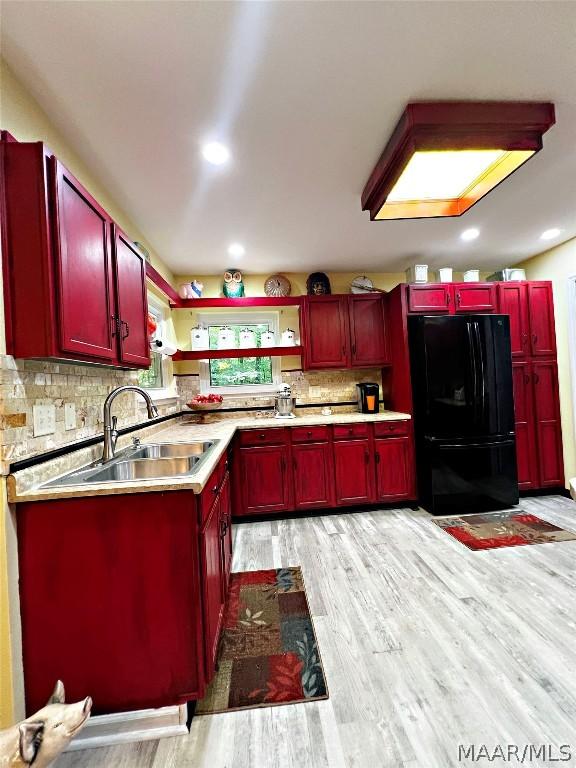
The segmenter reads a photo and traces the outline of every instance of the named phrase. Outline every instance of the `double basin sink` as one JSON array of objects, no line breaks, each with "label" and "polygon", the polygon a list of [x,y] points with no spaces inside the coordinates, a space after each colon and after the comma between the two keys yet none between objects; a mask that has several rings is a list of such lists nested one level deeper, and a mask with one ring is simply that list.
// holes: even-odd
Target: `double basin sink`
[{"label": "double basin sink", "polygon": [[121,451],[111,460],[105,463],[99,462],[88,465],[44,484],[44,487],[86,485],[113,482],[127,482],[137,480],[166,479],[194,475],[213,451],[219,440],[181,443],[155,443],[134,445]]}]

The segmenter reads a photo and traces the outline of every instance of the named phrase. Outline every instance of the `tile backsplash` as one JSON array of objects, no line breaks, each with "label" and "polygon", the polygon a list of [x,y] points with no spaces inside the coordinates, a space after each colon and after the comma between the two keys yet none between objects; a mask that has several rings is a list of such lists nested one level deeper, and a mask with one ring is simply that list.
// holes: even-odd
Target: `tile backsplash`
[{"label": "tile backsplash", "polygon": [[[0,356],[0,411],[1,471],[5,474],[10,463],[28,456],[35,455],[101,433],[103,428],[103,403],[108,393],[116,387],[129,384],[137,384],[137,372],[60,362],[46,362],[15,359],[10,356]],[[143,400],[135,393],[128,392],[119,396],[113,405],[120,428],[146,420],[146,412]],[[56,418],[54,433],[35,437],[33,426],[33,410],[35,405],[54,405]],[[75,429],[65,430],[65,403],[75,403]],[[179,403],[173,402],[168,405],[158,407],[162,415],[179,409]]]}]

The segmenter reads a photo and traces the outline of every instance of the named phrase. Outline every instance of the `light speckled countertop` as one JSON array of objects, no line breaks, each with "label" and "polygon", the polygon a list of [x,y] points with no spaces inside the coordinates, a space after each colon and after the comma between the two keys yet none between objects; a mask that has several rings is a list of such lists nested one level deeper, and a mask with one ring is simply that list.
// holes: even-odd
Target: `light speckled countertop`
[{"label": "light speckled countertop", "polygon": [[153,442],[162,443],[219,440],[210,455],[193,475],[150,480],[119,481],[83,485],[42,487],[45,483],[95,460],[101,450],[101,445],[91,449],[91,453],[80,451],[66,456],[8,476],[8,496],[10,502],[38,501],[52,499],[190,489],[196,494],[202,491],[219,460],[232,440],[237,430],[370,422],[411,419],[411,415],[392,411],[386,411],[378,414],[342,413],[325,416],[317,414],[299,415],[293,419],[258,418],[247,416],[236,418],[225,418],[207,423],[191,423],[188,416],[150,427],[145,425],[142,430],[123,437],[118,443],[119,450],[129,445],[131,437],[140,436],[143,442]]}]

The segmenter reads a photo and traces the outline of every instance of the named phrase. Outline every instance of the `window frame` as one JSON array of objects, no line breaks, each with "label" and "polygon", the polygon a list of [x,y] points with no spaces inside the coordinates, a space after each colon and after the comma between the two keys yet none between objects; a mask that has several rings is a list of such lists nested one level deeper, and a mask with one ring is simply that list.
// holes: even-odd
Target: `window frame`
[{"label": "window frame", "polygon": [[[212,386],[210,378],[210,359],[199,360],[200,394],[215,394],[244,397],[275,394],[282,382],[281,375],[281,360],[279,356],[270,355],[272,375],[272,384],[248,384],[233,386]],[[197,313],[197,323],[206,327],[210,325],[251,325],[268,324],[270,328],[278,339],[280,324],[280,312],[244,312],[235,314],[214,312],[212,313]]]},{"label": "window frame", "polygon": [[[151,397],[153,401],[157,402],[177,399],[176,382],[173,374],[170,357],[156,352],[151,351],[151,356],[155,354],[159,355],[160,359],[162,378],[162,386],[152,388],[142,387]],[[148,310],[157,317],[159,318],[157,329],[155,334],[165,339],[167,332],[167,326],[170,310],[169,306],[158,298],[153,293],[148,292]]]}]

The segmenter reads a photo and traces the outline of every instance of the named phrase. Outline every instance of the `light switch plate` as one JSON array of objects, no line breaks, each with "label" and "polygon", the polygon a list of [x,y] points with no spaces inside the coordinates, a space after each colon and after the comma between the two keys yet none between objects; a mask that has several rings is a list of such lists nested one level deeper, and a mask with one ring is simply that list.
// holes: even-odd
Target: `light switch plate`
[{"label": "light switch plate", "polygon": [[40,436],[54,434],[55,430],[55,406],[51,404],[47,405],[42,405],[38,404],[33,406],[33,428],[34,436]]},{"label": "light switch plate", "polygon": [[65,429],[66,430],[71,430],[76,428],[76,417],[75,402],[64,403]]}]

